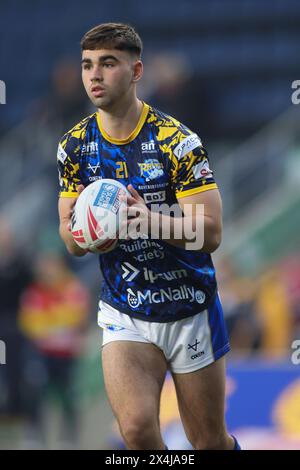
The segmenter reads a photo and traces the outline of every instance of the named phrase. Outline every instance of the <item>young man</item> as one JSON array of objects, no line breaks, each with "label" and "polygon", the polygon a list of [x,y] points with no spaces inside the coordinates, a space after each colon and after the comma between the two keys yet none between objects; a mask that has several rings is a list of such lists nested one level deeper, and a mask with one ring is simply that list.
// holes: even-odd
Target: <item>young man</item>
[{"label": "young man", "polygon": [[[159,402],[167,368],[172,372],[182,421],[188,438],[195,449],[238,449],[236,439],[227,433],[224,417],[225,363],[224,354],[230,350],[216,284],[215,273],[210,254],[220,245],[222,227],[220,195],[208,164],[207,155],[198,136],[176,120],[140,101],[136,95],[136,85],[142,76],[143,66],[141,61],[142,43],[137,33],[129,25],[109,23],[97,26],[85,34],[81,42],[82,54],[82,76],[84,87],[97,112],[83,120],[62,138],[58,152],[61,191],[59,201],[60,233],[70,253],[80,257],[86,253],[76,245],[69,230],[70,218],[80,190],[95,180],[101,178],[114,178],[127,186],[131,194],[128,198],[129,231],[133,223],[155,221],[162,229],[170,224],[171,232],[167,240],[157,239],[120,240],[116,249],[99,257],[103,278],[101,298],[99,305],[99,324],[103,329],[103,369],[107,393],[126,445],[128,449],[164,449],[159,423]],[[184,237],[175,237],[176,223],[188,218],[194,227],[197,223],[196,208],[204,204],[204,244],[200,250],[186,249],[188,240]],[[176,218],[150,211],[151,203],[156,202],[172,205],[178,201],[184,215]]]}]

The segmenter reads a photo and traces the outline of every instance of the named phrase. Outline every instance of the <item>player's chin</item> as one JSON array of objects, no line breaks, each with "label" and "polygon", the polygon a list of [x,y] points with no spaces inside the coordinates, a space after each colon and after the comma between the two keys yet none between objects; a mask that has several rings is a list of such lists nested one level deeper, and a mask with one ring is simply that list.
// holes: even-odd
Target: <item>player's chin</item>
[{"label": "player's chin", "polygon": [[101,109],[106,109],[109,107],[110,101],[108,98],[109,97],[98,97],[90,96],[90,98],[94,106]]}]

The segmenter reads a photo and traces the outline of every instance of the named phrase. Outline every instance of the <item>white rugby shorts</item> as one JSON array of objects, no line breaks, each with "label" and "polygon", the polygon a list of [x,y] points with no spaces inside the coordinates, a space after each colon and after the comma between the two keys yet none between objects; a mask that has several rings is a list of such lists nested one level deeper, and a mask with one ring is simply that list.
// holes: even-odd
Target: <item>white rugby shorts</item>
[{"label": "white rugby shorts", "polygon": [[98,324],[103,330],[103,346],[112,341],[133,341],[153,344],[163,351],[169,366],[170,371],[176,373],[188,373],[206,367],[227,353],[230,349],[221,303],[218,294],[206,310],[195,315],[177,321],[164,323],[146,321],[130,317],[128,314],[122,313],[108,304],[100,300],[98,315]]}]

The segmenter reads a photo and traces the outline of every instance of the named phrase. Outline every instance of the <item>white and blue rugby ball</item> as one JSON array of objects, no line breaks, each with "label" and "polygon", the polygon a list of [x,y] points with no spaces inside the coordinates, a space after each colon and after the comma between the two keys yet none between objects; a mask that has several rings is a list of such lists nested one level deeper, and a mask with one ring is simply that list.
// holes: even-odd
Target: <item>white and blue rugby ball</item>
[{"label": "white and blue rugby ball", "polygon": [[112,179],[99,179],[87,186],[78,197],[71,220],[71,231],[75,242],[83,249],[88,249],[93,252],[104,253],[111,251],[116,247],[118,240],[118,235],[120,223],[120,209],[122,205],[126,205],[126,201],[120,201],[120,197],[122,197],[130,194],[125,186],[119,182]]}]

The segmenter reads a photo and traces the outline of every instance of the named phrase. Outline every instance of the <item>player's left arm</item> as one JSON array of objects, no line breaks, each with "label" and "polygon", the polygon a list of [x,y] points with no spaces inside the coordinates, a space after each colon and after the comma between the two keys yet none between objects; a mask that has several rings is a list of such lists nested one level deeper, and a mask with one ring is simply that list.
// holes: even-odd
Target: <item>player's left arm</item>
[{"label": "player's left arm", "polygon": [[[222,232],[222,203],[219,191],[210,166],[207,152],[197,134],[189,134],[186,129],[180,128],[176,136],[179,142],[171,147],[170,160],[171,158],[171,179],[178,203],[184,215],[181,221],[184,225],[183,235],[181,239],[177,237],[170,237],[169,243],[170,243],[185,249],[191,249],[208,253],[214,252],[219,246],[221,242]],[[174,217],[173,224],[175,225],[180,223],[179,219]],[[187,241],[195,234],[195,238],[191,243]]]},{"label": "player's left arm", "polygon": [[[195,235],[194,241],[183,236],[182,239],[171,239],[167,242],[185,249],[188,243],[195,243],[195,248],[206,253],[213,253],[220,245],[222,237],[222,201],[218,188],[202,192],[189,196],[181,197],[178,202],[184,215],[183,222]],[[198,241],[203,246],[197,248]],[[183,231],[184,236],[185,231]]]},{"label": "player's left arm", "polygon": [[127,221],[130,236],[130,225],[136,226],[140,224],[147,228],[148,234],[153,235],[154,228],[155,236],[175,246],[185,249],[212,253],[218,248],[221,242],[222,230],[222,204],[220,194],[209,165],[208,155],[199,138],[196,134],[189,134],[185,132],[177,132],[176,143],[169,150],[171,165],[170,173],[172,185],[180,208],[183,213],[177,216],[151,211],[147,208],[143,199],[131,185],[128,188],[131,194],[127,201],[129,207],[128,214],[134,219]]},{"label": "player's left arm", "polygon": [[211,253],[215,251],[219,246],[221,242],[222,232],[222,203],[218,188],[204,191],[189,196],[181,197],[177,200],[184,216],[173,217],[159,212],[154,212],[148,209],[143,199],[132,185],[128,185],[128,190],[131,194],[127,199],[127,215],[132,218],[126,221],[127,229],[129,234],[127,238],[130,238],[130,225],[145,227],[148,235],[152,238],[154,232],[160,240],[161,239],[175,246],[180,248]]}]

